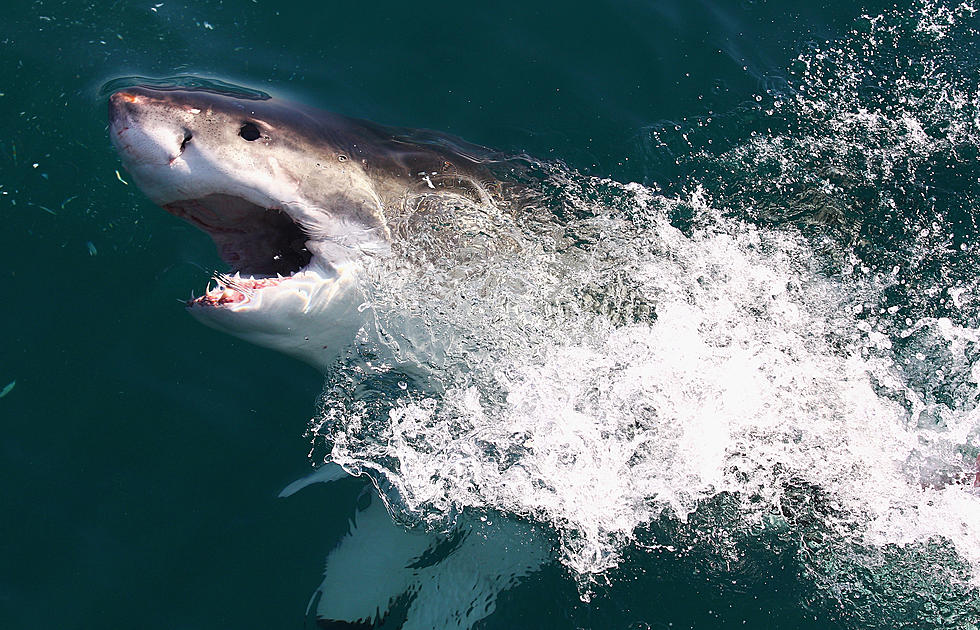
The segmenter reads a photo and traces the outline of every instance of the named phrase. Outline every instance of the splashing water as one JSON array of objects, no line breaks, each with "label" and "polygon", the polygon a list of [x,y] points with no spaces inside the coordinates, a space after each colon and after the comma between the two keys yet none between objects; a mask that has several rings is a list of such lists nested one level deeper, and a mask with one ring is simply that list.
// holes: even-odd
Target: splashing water
[{"label": "splashing water", "polygon": [[976,39],[973,5],[926,4],[860,21],[847,39],[803,52],[787,71],[792,80],[743,112],[651,129],[646,152],[653,171],[673,173],[674,183],[664,191],[580,176],[555,165],[531,163],[525,203],[500,208],[450,200],[423,220],[397,225],[399,256],[369,264],[367,287],[376,322],[330,377],[311,431],[329,459],[384,479],[396,517],[444,528],[460,510],[494,510],[548,524],[557,534],[562,562],[579,577],[606,573],[659,521],[703,526],[700,514],[722,498],[738,513],[732,525],[742,535],[783,538],[826,595],[848,603],[855,619],[896,601],[919,597],[960,607],[937,614],[937,623],[978,613],[967,594],[980,585],[980,492],[972,486],[980,443],[980,341],[974,208],[980,195],[980,76],[976,56],[952,47]]}]

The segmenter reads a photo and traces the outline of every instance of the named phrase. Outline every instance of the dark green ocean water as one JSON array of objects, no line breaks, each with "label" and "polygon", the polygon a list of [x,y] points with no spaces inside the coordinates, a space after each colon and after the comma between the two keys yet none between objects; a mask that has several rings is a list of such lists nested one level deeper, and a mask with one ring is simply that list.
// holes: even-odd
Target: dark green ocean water
[{"label": "dark green ocean water", "polygon": [[[980,496],[971,487],[972,463],[980,451],[980,420],[975,413],[980,356],[976,203],[980,196],[980,23],[970,2],[800,3],[754,0],[475,3],[206,1],[54,2],[8,2],[0,28],[0,322],[0,387],[15,382],[0,402],[0,628],[312,628],[305,609],[322,576],[324,558],[343,533],[363,482],[351,478],[278,499],[281,488],[310,471],[310,419],[316,417],[324,378],[302,364],[205,328],[186,315],[178,301],[221,264],[208,237],[155,207],[131,184],[107,138],[105,83],[124,77],[192,75],[220,79],[380,123],[440,130],[508,152],[529,154],[568,174],[578,207],[628,208],[630,195],[601,181],[639,182],[665,202],[667,222],[701,247],[698,232],[719,224],[790,233],[813,258],[794,293],[803,305],[839,294],[840,310],[818,308],[820,333],[786,352],[794,358],[822,344],[861,363],[872,393],[897,409],[892,458],[910,479],[908,494],[867,491],[859,479],[842,500],[804,472],[832,467],[864,444],[851,433],[808,431],[827,422],[814,389],[789,390],[803,417],[785,431],[823,450],[780,462],[755,486],[730,463],[745,453],[721,446],[730,485],[691,493],[699,507],[685,520],[656,502],[687,484],[674,478],[659,492],[629,496],[628,505],[657,506],[653,520],[609,535],[618,560],[604,572],[577,574],[568,558],[596,518],[487,500],[478,509],[543,523],[551,560],[502,594],[479,628],[977,628],[980,618]],[[735,498],[778,488],[783,507],[762,527]],[[898,522],[857,543],[840,532],[880,507]],[[870,422],[859,397],[834,407],[837,426]],[[765,258],[766,237],[759,247],[738,240],[732,252]],[[854,454],[853,471],[879,461]],[[588,504],[590,494],[563,497]]]}]

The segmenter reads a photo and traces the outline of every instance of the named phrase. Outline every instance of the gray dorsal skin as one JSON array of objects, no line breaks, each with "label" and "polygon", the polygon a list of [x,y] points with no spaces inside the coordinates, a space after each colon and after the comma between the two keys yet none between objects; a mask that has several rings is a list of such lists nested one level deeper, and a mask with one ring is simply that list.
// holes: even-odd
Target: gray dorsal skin
[{"label": "gray dorsal skin", "polygon": [[363,300],[358,288],[359,268],[365,257],[389,255],[396,226],[436,197],[491,205],[501,200],[506,188],[494,174],[517,167],[492,151],[436,132],[397,129],[271,98],[237,97],[204,89],[174,89],[135,86],[114,92],[109,99],[110,136],[134,182],[157,204],[210,234],[222,258],[231,268],[231,274],[217,274],[205,294],[188,302],[190,312],[205,324],[297,357],[323,370],[346,347],[367,318],[358,307]]},{"label": "gray dorsal skin", "polygon": [[[237,138],[242,125],[253,122],[261,137],[253,141],[266,147],[265,157],[294,153],[307,157],[306,169],[293,175],[303,176],[304,192],[315,198],[321,180],[343,177],[341,170],[359,169],[369,181],[371,188],[378,195],[381,207],[371,209],[358,218],[367,224],[383,223],[385,211],[396,214],[415,191],[436,190],[455,193],[481,201],[488,201],[500,194],[500,184],[488,165],[507,161],[500,153],[439,132],[391,127],[275,99],[238,98],[201,89],[190,90],[131,87],[110,96],[110,123],[127,115],[133,124],[170,122],[178,131],[191,134],[188,144],[202,142],[195,126],[208,133],[210,141],[226,143],[237,152],[245,147]],[[319,200],[327,208],[331,199],[321,193]],[[347,161],[347,169],[332,169],[333,163],[341,166]],[[184,114],[195,109],[198,113],[189,117]]]}]

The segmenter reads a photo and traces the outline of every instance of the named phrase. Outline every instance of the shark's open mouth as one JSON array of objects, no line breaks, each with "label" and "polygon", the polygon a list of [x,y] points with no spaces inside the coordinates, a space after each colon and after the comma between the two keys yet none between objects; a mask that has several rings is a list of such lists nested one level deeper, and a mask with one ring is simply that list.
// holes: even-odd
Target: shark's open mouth
[{"label": "shark's open mouth", "polygon": [[313,256],[306,246],[309,236],[289,215],[278,209],[265,208],[238,197],[221,194],[213,194],[197,199],[176,201],[162,206],[169,212],[192,223],[209,234],[216,245],[220,256],[231,268],[229,274],[215,273],[214,278],[216,287],[209,285],[204,295],[190,300],[188,305],[217,306],[242,302],[258,290],[276,285],[307,268]]},{"label": "shark's open mouth", "polygon": [[151,201],[209,234],[222,260],[203,293],[199,288],[186,302],[189,314],[205,324],[254,343],[290,354],[322,369],[347,347],[367,320],[361,288],[361,256],[390,252],[380,193],[363,165],[351,158],[355,148],[366,156],[372,147],[387,152],[387,133],[357,121],[266,98],[241,97],[204,88],[136,86],[115,91],[109,98],[110,137],[132,178]]}]

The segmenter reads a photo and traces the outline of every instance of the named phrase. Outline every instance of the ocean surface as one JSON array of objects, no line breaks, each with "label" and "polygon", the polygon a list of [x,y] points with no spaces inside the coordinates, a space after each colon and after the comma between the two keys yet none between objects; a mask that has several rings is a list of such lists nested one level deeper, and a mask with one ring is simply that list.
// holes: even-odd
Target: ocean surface
[{"label": "ocean surface", "polygon": [[[926,0],[871,3],[692,0],[474,3],[205,1],[63,2],[8,2],[0,28],[0,427],[0,628],[314,628],[329,607],[376,600],[382,627],[575,628],[979,628],[980,620],[980,489],[974,486],[980,443],[980,29],[975,3]],[[403,233],[402,255],[369,268],[378,330],[412,328],[401,344],[366,335],[324,376],[295,361],[201,326],[179,304],[222,265],[208,236],[152,205],[132,183],[107,139],[107,86],[139,82],[133,77],[220,80],[382,124],[439,130],[522,158],[535,212],[470,208],[446,224],[466,238],[433,244],[425,226]],[[328,460],[358,474],[279,498],[280,491]],[[444,541],[425,563],[407,572],[397,552],[405,535]],[[411,375],[364,369],[363,357],[388,351],[425,367]],[[426,338],[446,341],[438,360],[426,355]]]}]

